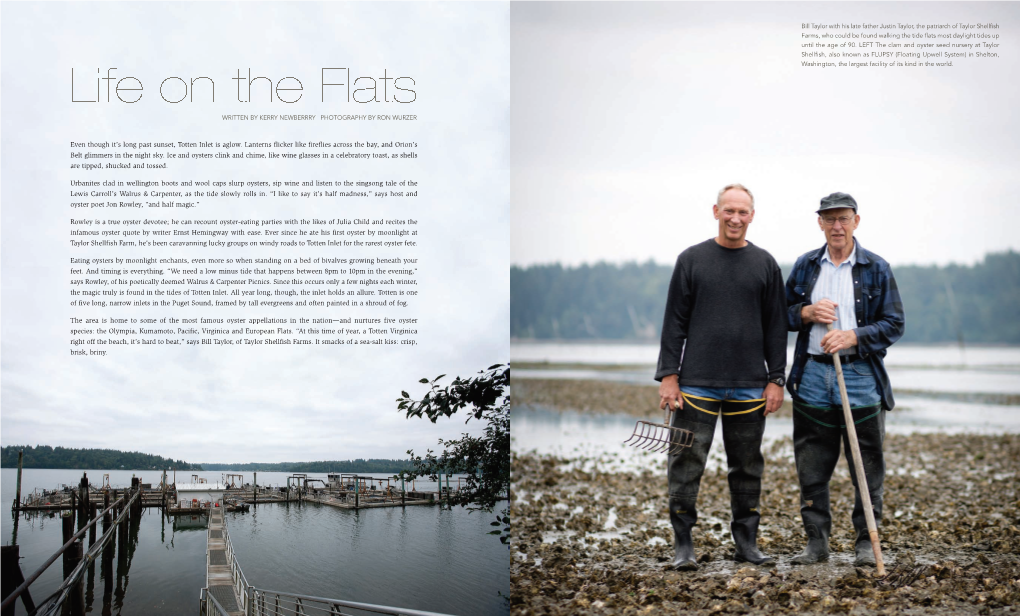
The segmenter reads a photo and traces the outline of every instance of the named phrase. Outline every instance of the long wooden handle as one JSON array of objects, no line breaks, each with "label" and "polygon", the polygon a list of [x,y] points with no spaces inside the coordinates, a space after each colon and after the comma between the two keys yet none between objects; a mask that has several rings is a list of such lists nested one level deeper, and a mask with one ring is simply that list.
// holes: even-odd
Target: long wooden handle
[{"label": "long wooden handle", "polygon": [[[854,422],[845,384],[840,358],[838,352],[832,354],[838,382],[848,437],[851,447],[858,484],[870,537],[876,561],[877,575],[885,576],[885,569],[881,551],[880,543],[869,491],[865,474]],[[828,331],[833,331],[833,326],[830,322],[827,326]]]}]

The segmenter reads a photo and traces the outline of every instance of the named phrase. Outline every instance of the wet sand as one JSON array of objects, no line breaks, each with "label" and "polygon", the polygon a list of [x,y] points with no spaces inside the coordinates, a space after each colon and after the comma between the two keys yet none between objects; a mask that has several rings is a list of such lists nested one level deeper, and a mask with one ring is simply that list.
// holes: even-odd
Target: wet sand
[{"label": "wet sand", "polygon": [[[732,561],[733,544],[729,534],[729,498],[725,469],[708,470],[702,481],[694,546],[702,566],[697,572],[674,572],[666,569],[672,557],[672,533],[668,523],[665,456],[649,458],[649,468],[640,472],[623,472],[613,457],[568,459],[531,454],[515,455],[513,463],[513,614],[525,615],[716,613],[982,614],[1020,614],[1020,435],[915,434],[886,436],[885,514],[880,529],[888,575],[876,579],[874,568],[853,567],[852,489],[845,461],[841,461],[831,486],[834,523],[829,562],[797,567],[788,561],[803,548],[805,538],[799,515],[799,494],[789,437],[767,445],[759,547],[778,561],[775,567],[757,567]],[[533,404],[599,413],[651,408],[631,414],[655,416],[656,388],[581,381],[548,382],[528,379],[514,382],[514,405]]]}]

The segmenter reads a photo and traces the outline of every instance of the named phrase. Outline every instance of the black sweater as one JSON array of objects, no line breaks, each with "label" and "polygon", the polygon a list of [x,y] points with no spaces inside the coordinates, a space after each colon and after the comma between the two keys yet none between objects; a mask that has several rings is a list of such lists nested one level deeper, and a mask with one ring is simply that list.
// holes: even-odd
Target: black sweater
[{"label": "black sweater", "polygon": [[679,255],[670,284],[663,325],[659,359],[655,379],[660,382],[666,375],[679,374],[679,385],[706,387],[764,387],[770,379],[783,376],[785,371],[787,338],[785,294],[781,271],[773,257],[766,251],[751,244],[739,249],[722,248],[714,238],[688,248]]}]

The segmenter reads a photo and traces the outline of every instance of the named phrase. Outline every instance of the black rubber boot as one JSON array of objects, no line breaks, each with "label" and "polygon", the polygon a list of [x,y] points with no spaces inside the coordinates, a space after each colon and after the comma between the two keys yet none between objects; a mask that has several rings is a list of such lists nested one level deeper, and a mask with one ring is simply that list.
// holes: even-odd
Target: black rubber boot
[{"label": "black rubber boot", "polygon": [[772,566],[775,564],[774,559],[763,554],[759,550],[757,546],[757,522],[754,523],[752,530],[745,521],[739,522],[735,520],[731,525],[731,529],[736,546],[736,551],[734,557],[737,562],[747,562],[761,566]]},{"label": "black rubber boot", "polygon": [[757,546],[757,535],[761,516],[759,510],[761,487],[761,479],[764,469],[764,459],[761,452],[761,443],[765,425],[763,412],[764,401],[723,401],[721,408],[723,420],[723,437],[727,458],[732,517],[731,530],[736,548],[734,557],[737,562],[748,562],[758,565],[774,565],[774,560],[760,552]]},{"label": "black rubber boot", "polygon": [[[694,444],[677,455],[669,457],[667,474],[669,491],[670,521],[674,532],[674,559],[669,568],[676,570],[694,570],[698,568],[693,546],[692,529],[697,521],[697,512],[696,503],[701,480],[714,434],[716,416],[689,407],[674,413],[673,426],[684,429],[691,430],[694,434]],[[705,402],[699,402],[699,405],[716,411],[715,406]]]},{"label": "black rubber boot", "polygon": [[841,430],[840,426],[841,410],[813,408],[794,400],[794,448],[801,493],[801,514],[807,538],[807,544],[804,551],[791,559],[791,564],[810,564],[826,560],[829,556],[829,540],[832,522],[830,507],[829,482],[840,455]]},{"label": "black rubber boot", "polygon": [[800,565],[811,564],[828,560],[829,556],[828,539],[827,535],[823,535],[817,527],[813,525],[807,525],[805,530],[808,538],[804,551],[791,559],[791,564]]},{"label": "black rubber boot", "polygon": [[680,571],[690,571],[697,570],[698,566],[694,551],[692,535],[691,531],[689,527],[685,530],[677,531],[674,523],[674,557],[669,569]]},{"label": "black rubber boot", "polygon": [[876,566],[876,560],[872,543],[870,539],[870,534],[865,530],[863,536],[859,534],[855,544],[855,566]]}]

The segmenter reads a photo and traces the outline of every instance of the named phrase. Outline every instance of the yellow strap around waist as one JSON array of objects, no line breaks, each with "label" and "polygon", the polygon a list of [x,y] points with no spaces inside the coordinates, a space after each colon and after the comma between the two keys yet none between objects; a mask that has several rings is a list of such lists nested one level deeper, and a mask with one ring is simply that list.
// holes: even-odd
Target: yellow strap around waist
[{"label": "yellow strap around waist", "polygon": [[750,413],[758,410],[765,406],[764,398],[759,400],[753,400],[731,401],[734,402],[751,402],[762,401],[762,404],[748,410],[732,412],[727,413],[723,413],[723,415],[728,416],[738,415]]}]

